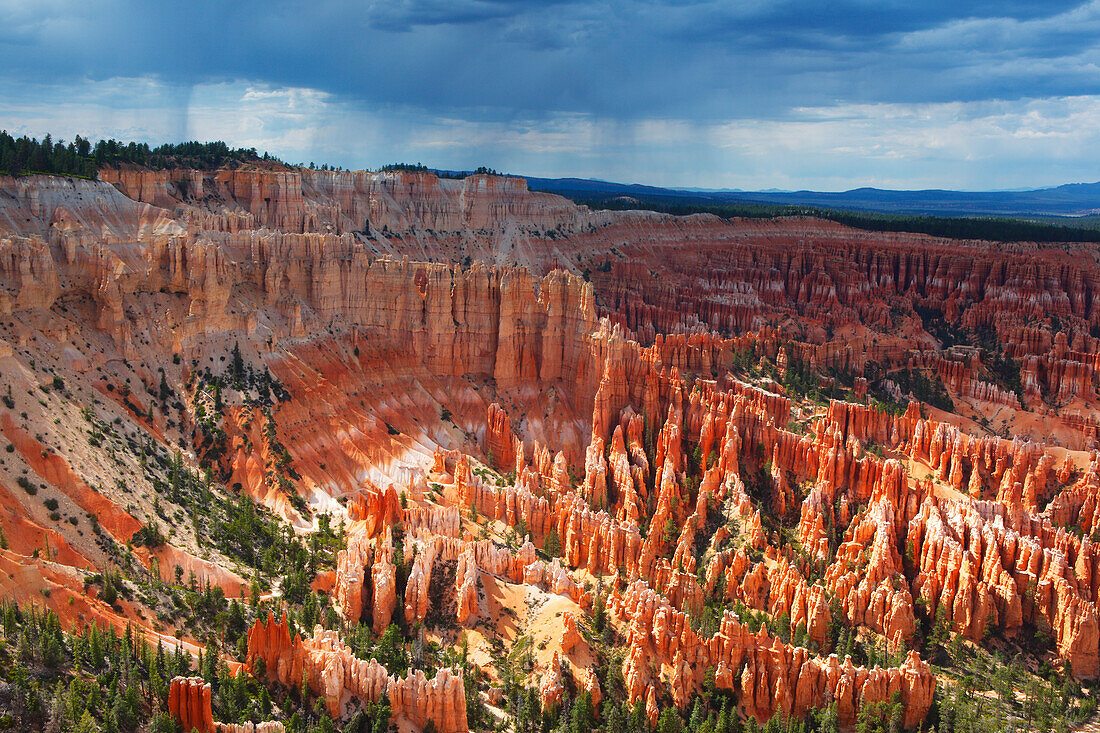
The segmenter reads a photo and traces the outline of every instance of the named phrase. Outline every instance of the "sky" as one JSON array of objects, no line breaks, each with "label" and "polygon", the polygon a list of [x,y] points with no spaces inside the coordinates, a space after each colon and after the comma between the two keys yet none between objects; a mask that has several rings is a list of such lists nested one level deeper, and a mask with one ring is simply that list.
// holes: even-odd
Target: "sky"
[{"label": "sky", "polygon": [[449,170],[485,165],[509,173],[704,188],[844,190],[862,186],[980,190],[1025,188],[1100,180],[1100,3],[1057,0],[760,0],[697,2],[689,0],[365,0],[257,1],[0,0],[0,127],[14,134],[103,137],[150,142],[217,139],[270,152],[287,161],[372,169],[390,162],[417,162]]}]

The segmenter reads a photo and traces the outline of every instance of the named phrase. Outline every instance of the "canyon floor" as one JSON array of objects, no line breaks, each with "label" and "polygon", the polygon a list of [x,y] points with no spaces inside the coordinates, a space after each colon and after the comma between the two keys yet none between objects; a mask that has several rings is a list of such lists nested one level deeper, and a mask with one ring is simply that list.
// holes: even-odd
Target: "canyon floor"
[{"label": "canyon floor", "polygon": [[379,731],[706,731],[1088,730],[1096,727],[1100,578],[1100,263],[1095,245],[976,242],[860,230],[809,218],[740,219],[589,210],[554,195],[529,192],[522,179],[475,175],[457,181],[422,172],[353,173],[246,166],[216,171],[108,168],[94,180],[54,176],[0,177],[0,593],[0,728],[20,730]]}]

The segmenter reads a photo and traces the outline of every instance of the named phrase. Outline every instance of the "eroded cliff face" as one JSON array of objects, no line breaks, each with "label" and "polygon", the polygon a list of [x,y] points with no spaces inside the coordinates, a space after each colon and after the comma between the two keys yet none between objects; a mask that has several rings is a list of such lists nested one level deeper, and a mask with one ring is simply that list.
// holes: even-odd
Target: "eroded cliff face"
[{"label": "eroded cliff face", "polygon": [[[485,232],[512,227],[518,232],[574,231],[585,219],[584,212],[558,196],[529,192],[524,178],[475,175],[460,180],[442,179],[429,172],[345,172],[305,170],[281,171],[242,169],[203,173],[191,170],[142,170],[104,169],[98,177],[136,201],[171,210],[205,228],[226,231],[268,229],[294,233],[405,233],[415,230],[455,233],[471,230]],[[211,208],[217,209],[212,216],[203,216]]]},{"label": "eroded cliff face", "polygon": [[[144,602],[108,603],[80,578],[116,567],[119,547],[136,540],[135,572],[180,584],[173,571],[237,598],[260,570],[210,541],[194,514],[250,498],[305,537],[339,521],[343,543],[311,579],[346,628],[462,629],[482,679],[498,682],[493,644],[513,645],[520,622],[544,640],[524,681],[553,709],[571,687],[606,696],[608,681],[597,676],[589,619],[604,613],[623,649],[624,694],[655,720],[662,705],[684,707],[710,686],[737,692],[739,714],[761,720],[836,704],[841,724],[852,725],[861,709],[900,697],[910,729],[924,721],[939,683],[919,651],[931,622],[979,645],[995,632],[1010,641],[1037,628],[1051,635],[1050,655],[1085,678],[1098,674],[1100,560],[1091,537],[1100,519],[1096,402],[1100,317],[1094,298],[1100,264],[1074,246],[1000,245],[858,231],[811,219],[755,221],[588,211],[510,178],[241,169],[217,172],[109,170],[97,182],[38,177],[0,180],[0,371],[11,386],[0,409],[0,519],[5,597],[45,600],[70,627],[93,620],[198,652],[198,642],[163,624]],[[335,630],[296,634],[271,609],[294,603],[258,593],[243,663],[253,673],[318,697],[337,718],[384,699],[412,727],[458,732],[469,729],[463,674],[414,668],[402,677],[357,654]],[[170,709],[183,724],[216,731],[208,688],[183,677],[171,686]],[[837,628],[885,650],[876,665],[843,658]],[[184,469],[203,478],[180,488]]]}]

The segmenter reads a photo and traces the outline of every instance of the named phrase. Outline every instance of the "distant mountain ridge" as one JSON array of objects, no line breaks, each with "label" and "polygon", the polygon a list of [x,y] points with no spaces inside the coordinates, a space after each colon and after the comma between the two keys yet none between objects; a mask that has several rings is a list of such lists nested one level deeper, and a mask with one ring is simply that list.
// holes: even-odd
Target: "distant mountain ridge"
[{"label": "distant mountain ridge", "polygon": [[668,203],[707,204],[751,203],[807,206],[898,214],[953,216],[1039,216],[1080,217],[1100,214],[1100,183],[1072,183],[1054,187],[1019,191],[970,192],[935,189],[905,191],[864,187],[842,192],[790,191],[707,191],[656,187],[639,184],[624,184],[592,179],[565,178],[553,179],[528,177],[529,189],[555,193],[576,199],[602,200],[628,196],[660,200]]}]

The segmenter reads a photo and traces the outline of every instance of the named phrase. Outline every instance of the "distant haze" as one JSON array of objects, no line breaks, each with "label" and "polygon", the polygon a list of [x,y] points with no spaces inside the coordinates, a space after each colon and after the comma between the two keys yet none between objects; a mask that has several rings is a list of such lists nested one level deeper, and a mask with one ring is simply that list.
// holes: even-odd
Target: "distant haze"
[{"label": "distant haze", "polygon": [[1031,190],[972,192],[941,190],[890,190],[863,188],[842,192],[792,191],[710,191],[695,189],[676,189],[567,178],[545,179],[532,177],[527,180],[531,189],[557,193],[576,199],[602,200],[619,197],[687,205],[715,205],[749,203],[814,206],[822,208],[904,214],[955,216],[1038,216],[1079,217],[1100,215],[1100,183],[1063,185],[1058,187]]}]

